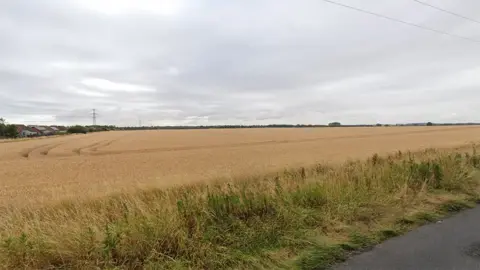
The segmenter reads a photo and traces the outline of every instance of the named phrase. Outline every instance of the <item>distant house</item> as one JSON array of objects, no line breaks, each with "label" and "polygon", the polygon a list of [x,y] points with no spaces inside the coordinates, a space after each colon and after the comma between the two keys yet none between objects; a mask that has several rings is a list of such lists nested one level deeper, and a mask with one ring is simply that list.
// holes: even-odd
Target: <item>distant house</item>
[{"label": "distant house", "polygon": [[53,131],[51,130],[47,130],[45,126],[29,126],[29,127],[37,132],[39,132],[39,134],[44,136],[48,135],[52,135],[53,133]]},{"label": "distant house", "polygon": [[58,133],[59,131],[59,129],[58,128],[54,126],[50,126],[49,128],[53,130],[54,133]]},{"label": "distant house", "polygon": [[17,126],[17,130],[20,137],[32,137],[42,135],[37,131],[24,125],[15,125]]},{"label": "distant house", "polygon": [[28,126],[29,129],[35,132],[40,136],[41,135],[43,135],[42,131],[38,129],[34,126]]},{"label": "distant house", "polygon": [[55,134],[55,130],[48,126],[41,126],[45,129],[44,134],[44,135],[49,136],[49,135],[53,135]]},{"label": "distant house", "polygon": [[25,132],[26,135],[27,133],[28,137],[33,137],[39,136],[43,135],[39,133],[33,129],[32,129],[28,127],[26,127]]},{"label": "distant house", "polygon": [[65,133],[67,132],[67,128],[63,126],[50,126],[55,132],[56,133],[60,134]]}]

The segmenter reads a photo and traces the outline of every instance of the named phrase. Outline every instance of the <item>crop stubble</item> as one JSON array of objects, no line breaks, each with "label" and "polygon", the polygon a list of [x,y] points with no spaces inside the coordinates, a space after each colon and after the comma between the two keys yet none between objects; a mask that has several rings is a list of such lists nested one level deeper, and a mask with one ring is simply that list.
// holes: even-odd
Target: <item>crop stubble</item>
[{"label": "crop stubble", "polygon": [[163,187],[221,178],[226,178],[272,171],[291,166],[308,165],[319,162],[334,162],[352,158],[361,158],[374,153],[384,153],[399,150],[412,150],[430,147],[450,148],[478,141],[480,133],[480,127],[474,126],[462,127],[397,127],[365,128],[267,129],[236,129],[137,131],[122,131],[66,136],[37,140],[29,140],[16,142],[0,143],[0,205],[12,204],[18,206],[33,204],[38,205],[54,203],[64,199],[75,198],[81,199],[134,190],[138,188]]}]

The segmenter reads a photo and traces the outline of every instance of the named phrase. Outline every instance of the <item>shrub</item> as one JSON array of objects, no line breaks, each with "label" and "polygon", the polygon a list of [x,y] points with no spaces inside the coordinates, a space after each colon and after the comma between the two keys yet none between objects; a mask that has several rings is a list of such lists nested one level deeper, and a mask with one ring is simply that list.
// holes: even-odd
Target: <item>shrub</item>
[{"label": "shrub", "polygon": [[67,131],[67,133],[76,134],[85,134],[89,131],[85,127],[78,125],[70,127],[69,127]]}]

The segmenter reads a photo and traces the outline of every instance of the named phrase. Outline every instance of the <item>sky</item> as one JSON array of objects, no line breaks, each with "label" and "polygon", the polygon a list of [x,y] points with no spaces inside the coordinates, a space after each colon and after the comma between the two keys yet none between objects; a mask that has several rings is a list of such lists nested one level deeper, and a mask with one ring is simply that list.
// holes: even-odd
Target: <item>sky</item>
[{"label": "sky", "polygon": [[[341,3],[479,41],[473,42],[416,28],[317,0],[253,0],[231,1],[209,0],[16,0],[0,2],[0,115],[10,123],[71,125],[92,123],[91,111],[94,107],[98,113],[97,124],[109,124],[121,126],[152,125],[285,124],[324,124],[335,121],[347,124],[402,123],[409,122],[480,122],[480,24],[450,15],[409,0],[335,0]],[[480,21],[480,0],[423,0],[428,3]]]}]

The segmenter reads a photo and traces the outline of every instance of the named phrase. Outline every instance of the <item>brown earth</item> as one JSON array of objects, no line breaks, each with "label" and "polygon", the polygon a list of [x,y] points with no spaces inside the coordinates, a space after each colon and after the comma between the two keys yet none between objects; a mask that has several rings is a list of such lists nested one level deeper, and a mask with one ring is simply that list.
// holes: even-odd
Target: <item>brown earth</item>
[{"label": "brown earth", "polygon": [[149,131],[120,131],[67,136],[14,142],[0,142],[0,205],[12,204],[18,206],[33,204],[40,205],[70,198],[86,198],[133,190],[138,188],[163,187],[221,178],[268,172],[291,166],[308,165],[320,162],[336,162],[351,158],[361,158],[376,153],[385,153],[400,150],[414,150],[430,147],[451,148],[479,141],[480,135],[480,126],[463,126],[461,127],[394,127],[360,128],[272,129],[179,130]]}]

